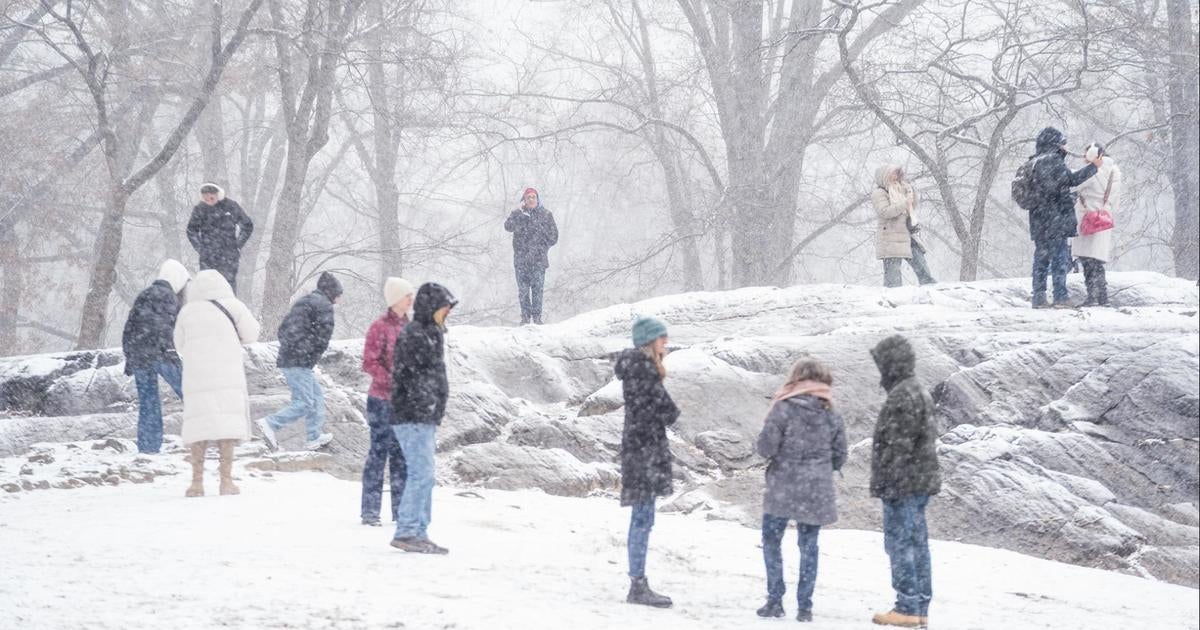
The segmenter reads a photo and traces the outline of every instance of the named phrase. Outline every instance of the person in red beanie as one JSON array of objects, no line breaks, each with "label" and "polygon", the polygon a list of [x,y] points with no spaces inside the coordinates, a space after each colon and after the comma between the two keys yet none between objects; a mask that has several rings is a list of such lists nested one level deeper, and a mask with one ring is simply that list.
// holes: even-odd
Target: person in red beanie
[{"label": "person in red beanie", "polygon": [[523,205],[512,212],[504,224],[505,230],[513,234],[514,264],[519,295],[522,324],[542,324],[543,290],[546,270],[549,266],[548,250],[558,242],[558,230],[552,213],[541,204],[538,192],[535,188],[526,188],[522,196]]}]

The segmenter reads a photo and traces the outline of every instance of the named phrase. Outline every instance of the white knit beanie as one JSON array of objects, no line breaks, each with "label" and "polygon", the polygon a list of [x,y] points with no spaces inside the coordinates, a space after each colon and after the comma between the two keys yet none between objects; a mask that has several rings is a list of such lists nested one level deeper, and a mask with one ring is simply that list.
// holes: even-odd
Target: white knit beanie
[{"label": "white knit beanie", "polygon": [[399,277],[390,277],[385,281],[384,290],[384,295],[387,306],[390,307],[401,301],[404,297],[415,294],[415,289],[411,283],[404,279]]}]

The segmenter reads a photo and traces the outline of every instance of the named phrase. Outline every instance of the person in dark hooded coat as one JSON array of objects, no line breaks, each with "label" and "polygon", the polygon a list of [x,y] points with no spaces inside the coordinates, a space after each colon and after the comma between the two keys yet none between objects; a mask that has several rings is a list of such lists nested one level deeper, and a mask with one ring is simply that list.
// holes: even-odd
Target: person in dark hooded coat
[{"label": "person in dark hooded coat", "polygon": [[1067,137],[1054,127],[1047,127],[1038,134],[1033,169],[1033,182],[1037,197],[1033,208],[1029,210],[1030,235],[1034,243],[1034,257],[1032,267],[1032,302],[1035,309],[1050,306],[1046,297],[1046,276],[1051,274],[1053,287],[1053,307],[1069,308],[1066,276],[1071,265],[1069,238],[1077,236],[1077,224],[1074,207],[1075,199],[1071,189],[1083,183],[1097,173],[1098,160],[1073,173],[1065,164]]},{"label": "person in dark hooded coat", "polygon": [[214,183],[206,183],[201,186],[201,202],[194,206],[187,228],[187,237],[199,256],[199,269],[214,269],[222,274],[236,293],[236,279],[240,263],[241,250],[251,237],[254,228],[252,220],[236,201],[227,198],[223,189]]},{"label": "person in dark hooded coat", "polygon": [[662,361],[666,355],[667,331],[664,322],[646,316],[635,322],[632,332],[634,347],[623,351],[618,357],[614,369],[616,377],[621,380],[625,412],[620,456],[621,468],[621,506],[632,506],[627,545],[631,585],[626,602],[667,608],[672,605],[671,599],[650,589],[645,573],[649,535],[654,523],[656,497],[669,495],[673,491],[672,460],[666,429],[678,419],[680,412],[664,386],[666,371]]},{"label": "person in dark hooded coat", "polygon": [[932,593],[931,567],[925,509],[930,497],[940,491],[941,484],[936,442],[938,436],[933,417],[934,408],[932,398],[915,377],[916,358],[912,346],[903,336],[893,335],[882,341],[870,352],[881,374],[881,385],[887,392],[887,398],[879,413],[873,437],[870,482],[870,495],[882,500],[885,549],[891,561],[892,586],[896,592],[896,604],[890,612],[874,615],[876,624],[914,627],[926,625]]},{"label": "person in dark hooded coat", "polygon": [[306,418],[306,450],[317,450],[332,441],[332,434],[322,432],[325,419],[325,407],[323,391],[313,369],[329,345],[335,326],[334,306],[344,291],[338,279],[328,272],[323,272],[318,280],[317,289],[295,302],[278,328],[279,351],[276,365],[283,373],[291,394],[291,404],[273,415],[256,420],[256,425],[270,448],[278,449],[276,431],[301,418]]},{"label": "person in dark hooded coat", "polygon": [[157,378],[162,377],[177,395],[182,398],[182,366],[173,341],[173,332],[182,302],[181,296],[191,277],[186,268],[177,260],[169,259],[161,265],[157,280],[137,296],[130,310],[122,335],[122,349],[125,356],[125,373],[134,377],[139,401],[137,439],[139,453],[156,453],[160,452],[163,436],[161,403]]},{"label": "person in dark hooded coat", "polygon": [[392,407],[391,425],[406,462],[405,481],[396,519],[396,530],[390,545],[407,552],[435,554],[446,554],[449,550],[430,541],[428,533],[432,510],[432,492],[435,482],[436,430],[444,416],[449,393],[448,377],[444,352],[444,338],[447,318],[457,302],[452,293],[440,284],[426,283],[419,288],[413,303],[413,318],[397,338],[393,352]]},{"label": "person in dark hooded coat", "polygon": [[522,195],[523,206],[512,212],[505,222],[505,230],[513,234],[512,242],[522,324],[543,324],[543,295],[546,271],[549,267],[548,252],[558,241],[559,233],[553,214],[541,204],[538,191],[533,188],[527,188]]}]

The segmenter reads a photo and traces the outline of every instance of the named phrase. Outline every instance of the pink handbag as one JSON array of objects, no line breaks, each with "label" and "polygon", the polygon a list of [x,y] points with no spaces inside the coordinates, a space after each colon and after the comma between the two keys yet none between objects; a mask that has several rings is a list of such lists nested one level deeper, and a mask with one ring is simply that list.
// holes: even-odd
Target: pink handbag
[{"label": "pink handbag", "polygon": [[1114,228],[1114,221],[1112,215],[1106,208],[1108,203],[1113,181],[1113,174],[1110,173],[1102,203],[1101,209],[1088,210],[1082,194],[1079,201],[1086,211],[1080,222],[1079,231],[1081,235],[1088,236]]}]

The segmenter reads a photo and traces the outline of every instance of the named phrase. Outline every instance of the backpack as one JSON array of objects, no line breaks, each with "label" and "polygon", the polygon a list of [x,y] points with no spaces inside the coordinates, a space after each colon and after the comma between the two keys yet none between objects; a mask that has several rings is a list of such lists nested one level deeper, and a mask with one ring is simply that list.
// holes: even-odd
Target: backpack
[{"label": "backpack", "polygon": [[1035,179],[1034,169],[1037,162],[1043,156],[1039,155],[1029,159],[1017,170],[1011,185],[1011,196],[1014,202],[1022,209],[1032,211],[1037,207],[1039,197]]}]

